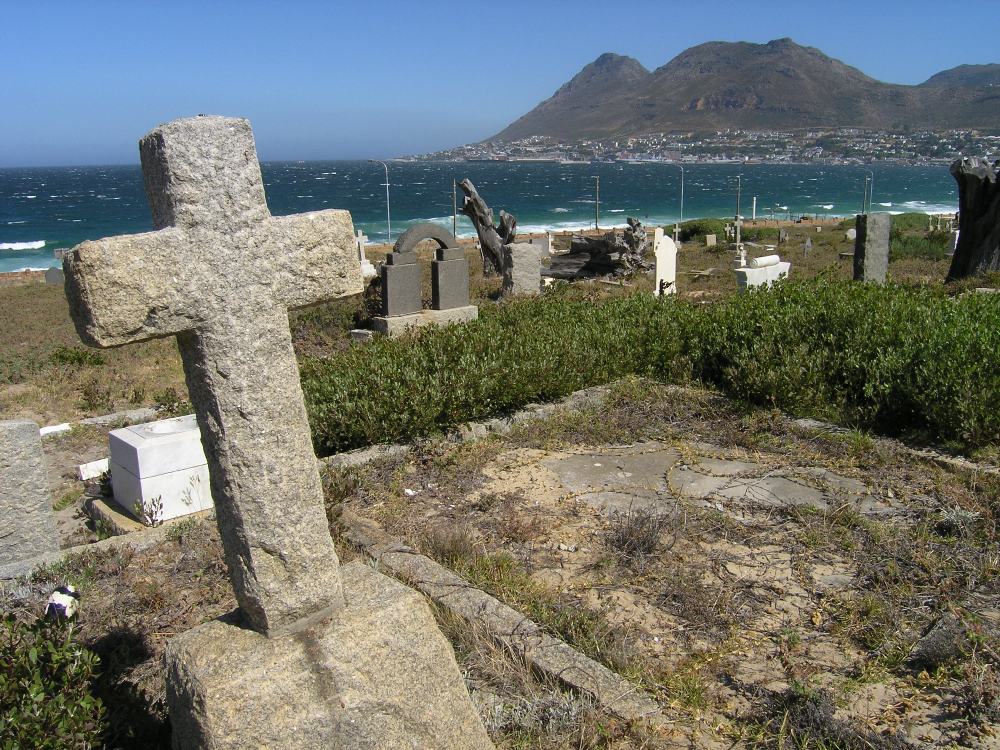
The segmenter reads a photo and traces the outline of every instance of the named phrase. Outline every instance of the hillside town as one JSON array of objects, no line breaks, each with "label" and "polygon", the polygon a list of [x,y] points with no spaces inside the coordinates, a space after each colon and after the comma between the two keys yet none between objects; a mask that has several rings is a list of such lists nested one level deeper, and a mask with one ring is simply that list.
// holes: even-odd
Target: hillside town
[{"label": "hillside town", "polygon": [[718,162],[861,164],[879,161],[915,165],[949,162],[964,154],[996,154],[1000,149],[1000,132],[969,129],[933,131],[894,132],[852,128],[805,130],[754,130],[728,129],[708,132],[656,133],[635,137],[563,142],[547,136],[535,136],[510,142],[485,141],[416,157],[420,159],[468,161],[559,161],[563,162],[664,161],[697,163]]}]

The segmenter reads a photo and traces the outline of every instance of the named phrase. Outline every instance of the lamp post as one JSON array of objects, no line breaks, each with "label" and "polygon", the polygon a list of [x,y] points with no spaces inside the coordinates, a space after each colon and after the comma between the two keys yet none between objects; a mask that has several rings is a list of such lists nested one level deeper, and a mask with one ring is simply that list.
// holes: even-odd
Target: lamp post
[{"label": "lamp post", "polygon": [[680,170],[681,177],[680,184],[680,208],[679,221],[675,229],[675,241],[679,233],[679,224],[682,224],[684,220],[684,178],[685,178],[683,165],[678,164],[676,165]]},{"label": "lamp post", "polygon": [[866,177],[867,209],[862,212],[866,213],[870,213],[872,204],[872,197],[874,181],[874,174],[872,170],[867,170]]},{"label": "lamp post", "polygon": [[388,168],[386,163],[380,160],[370,159],[369,163],[380,164],[384,167],[385,173],[386,202],[387,220],[387,225],[388,241],[391,245],[391,227],[390,208],[389,187]]},{"label": "lamp post", "polygon": [[742,174],[737,174],[737,191],[736,214],[735,220],[736,230],[736,242],[738,251],[742,249],[741,240],[741,220],[740,216],[741,206],[741,190]]},{"label": "lamp post", "polygon": [[595,181],[595,231],[599,231],[599,215],[600,193],[600,177],[595,175],[594,177]]}]

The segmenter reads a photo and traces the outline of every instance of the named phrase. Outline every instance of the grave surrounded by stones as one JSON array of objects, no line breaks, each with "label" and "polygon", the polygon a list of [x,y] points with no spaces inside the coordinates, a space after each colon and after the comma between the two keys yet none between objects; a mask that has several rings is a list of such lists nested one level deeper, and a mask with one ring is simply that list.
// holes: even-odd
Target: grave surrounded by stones
[{"label": "grave surrounded by stones", "polygon": [[60,549],[54,518],[38,425],[28,420],[0,421],[0,566]]},{"label": "grave surrounded by stones", "polygon": [[166,648],[167,690],[175,748],[354,747],[491,748],[450,649],[421,595],[357,562],[341,568],[330,536],[286,311],[363,291],[351,214],[337,209],[273,218],[268,211],[252,132],[248,120],[210,116],[176,120],[154,129],[139,142],[142,168],[155,231],[82,243],[65,256],[66,289],[77,330],[86,343],[104,347],[177,335],[190,396],[202,434],[222,545],[239,609],[231,615],[173,637]]},{"label": "grave surrounded by stones", "polygon": [[[425,221],[411,227],[400,236],[381,267],[382,299],[381,315],[373,318],[372,327],[377,331],[392,337],[398,336],[411,329],[427,325],[467,322],[478,318],[478,307],[470,304],[469,293],[469,268],[468,261],[456,238],[441,226]],[[438,245],[431,263],[432,289],[432,309],[422,310],[421,272],[415,249],[419,243],[429,239]]]}]

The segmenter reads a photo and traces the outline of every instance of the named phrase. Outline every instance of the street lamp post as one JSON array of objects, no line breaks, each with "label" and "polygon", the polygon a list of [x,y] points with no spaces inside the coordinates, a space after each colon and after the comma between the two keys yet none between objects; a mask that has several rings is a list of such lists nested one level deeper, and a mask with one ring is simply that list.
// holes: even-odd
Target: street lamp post
[{"label": "street lamp post", "polygon": [[679,221],[675,228],[675,241],[679,234],[679,225],[683,223],[684,219],[684,178],[685,178],[683,165],[677,164],[681,174],[680,187],[680,208]]},{"label": "street lamp post", "polygon": [[866,178],[867,191],[867,209],[863,213],[870,213],[872,205],[872,198],[874,182],[874,174],[872,170],[868,170]]},{"label": "street lamp post", "polygon": [[595,231],[599,231],[599,216],[600,194],[600,177],[595,175],[594,177],[595,181]]},{"label": "street lamp post", "polygon": [[391,225],[390,208],[389,185],[388,168],[386,163],[380,160],[370,159],[369,163],[375,163],[380,164],[384,167],[385,173],[386,202],[387,220],[387,225],[388,241],[391,245]]},{"label": "street lamp post", "polygon": [[737,197],[735,222],[736,228],[736,239],[737,249],[741,251],[741,220],[740,216],[741,206],[741,191],[742,173],[737,176]]}]

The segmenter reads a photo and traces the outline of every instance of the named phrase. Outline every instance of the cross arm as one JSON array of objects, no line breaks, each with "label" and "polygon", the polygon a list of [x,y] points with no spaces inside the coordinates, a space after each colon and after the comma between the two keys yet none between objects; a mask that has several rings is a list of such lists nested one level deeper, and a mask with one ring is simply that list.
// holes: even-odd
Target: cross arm
[{"label": "cross arm", "polygon": [[171,229],[84,242],[64,256],[65,285],[72,316],[81,339],[90,345],[108,347],[176,334],[194,327],[191,304],[184,291],[189,285],[183,279],[191,273],[190,265],[182,261],[184,241],[181,230]]},{"label": "cross arm", "polygon": [[289,308],[303,307],[329,299],[363,293],[364,286],[357,254],[353,223],[349,210],[332,209],[289,216],[272,217],[270,231],[273,281],[279,299]]}]

